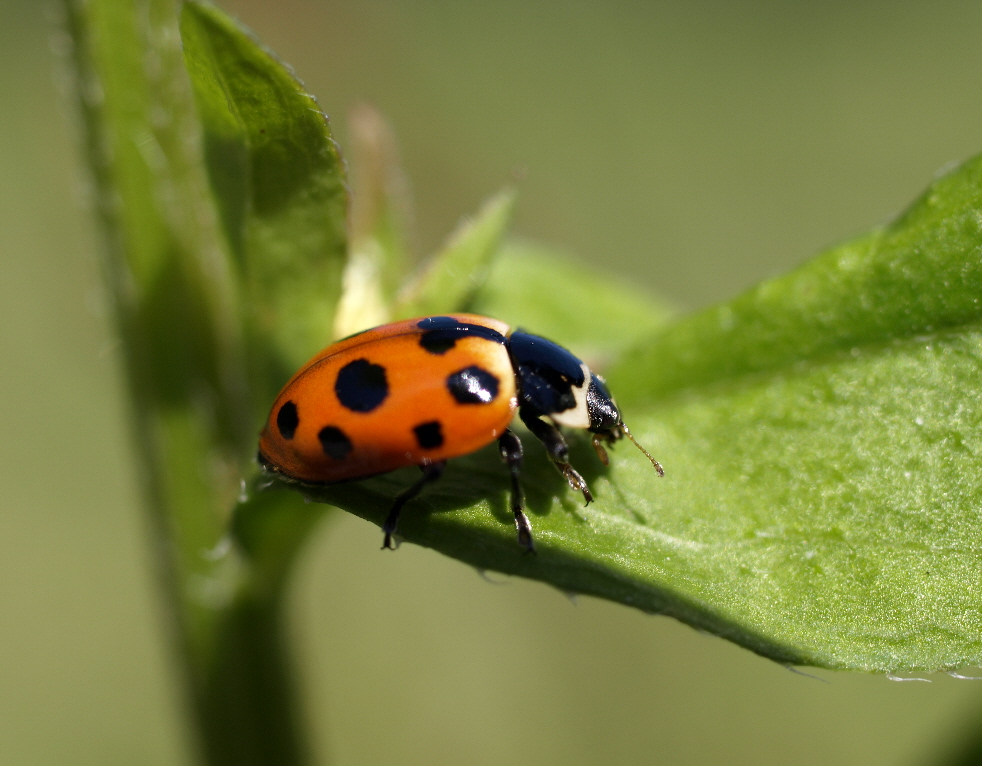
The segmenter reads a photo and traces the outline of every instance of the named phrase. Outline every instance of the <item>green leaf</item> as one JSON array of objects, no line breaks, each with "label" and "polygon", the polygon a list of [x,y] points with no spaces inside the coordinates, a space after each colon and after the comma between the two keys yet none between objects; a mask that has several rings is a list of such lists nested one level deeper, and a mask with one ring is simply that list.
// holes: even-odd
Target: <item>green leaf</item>
[{"label": "green leaf", "polygon": [[[899,341],[970,324],[982,317],[982,268],[979,211],[982,204],[979,176],[982,159],[976,158],[938,180],[896,222],[829,251],[789,275],[766,282],[734,300],[694,316],[625,360],[623,368],[634,381],[629,390],[645,397],[789,365],[856,348]],[[674,361],[669,367],[662,362],[666,355]]]},{"label": "green leaf", "polygon": [[106,243],[106,270],[133,401],[134,425],[162,585],[183,663],[202,751],[210,763],[304,763],[307,759],[281,631],[282,591],[290,565],[318,513],[297,514],[297,498],[267,495],[246,504],[232,526],[238,547],[225,544],[230,511],[240,493],[241,471],[254,454],[257,423],[287,374],[329,338],[345,249],[346,192],[340,159],[322,114],[290,73],[233,22],[211,6],[196,2],[183,6],[183,52],[178,33],[177,5],[171,0],[151,0],[138,4],[111,0],[63,1],[85,143]]},{"label": "green leaf", "polygon": [[236,262],[249,329],[250,353],[260,410],[269,402],[291,372],[330,339],[346,250],[347,195],[343,165],[324,114],[296,77],[236,22],[208,3],[193,1],[182,6],[181,30],[186,62],[204,132],[205,157],[224,229]]},{"label": "green leaf", "polygon": [[514,190],[506,189],[487,201],[472,219],[466,219],[459,224],[442,250],[436,254],[407,288],[395,311],[396,319],[468,310],[477,293],[484,282],[511,218],[516,196]]},{"label": "green leaf", "polygon": [[976,158],[939,180],[893,224],[833,250],[787,276],[767,282],[730,303],[695,315],[624,359],[609,377],[628,405],[654,400],[640,425],[654,436],[676,482],[660,495],[648,494],[643,506],[660,531],[706,546],[707,554],[684,563],[672,556],[675,575],[697,584],[690,594],[715,605],[733,624],[791,647],[812,664],[877,670],[936,669],[977,663],[982,655],[982,612],[977,586],[982,578],[978,544],[979,409],[974,401],[978,377],[982,284],[980,209],[982,205],[982,159]]},{"label": "green leaf", "polygon": [[[492,448],[452,462],[445,478],[408,506],[400,528],[404,537],[478,566],[545,580],[565,590],[596,595],[683,620],[781,662],[874,671],[945,669],[982,662],[982,482],[982,410],[977,401],[982,368],[982,159],[975,159],[939,180],[894,224],[831,251],[785,277],[770,281],[730,302],[680,321],[625,355],[607,375],[632,433],[665,465],[666,477],[660,480],[644,457],[625,444],[603,470],[582,438],[574,443],[572,461],[592,486],[596,502],[585,509],[536,447],[527,443],[524,481],[539,554],[525,557],[514,540],[507,503],[507,478]],[[377,523],[413,474],[404,472],[315,493]],[[557,273],[548,286],[553,298],[577,292]]]},{"label": "green leaf", "polygon": [[[133,429],[154,531],[169,539],[156,547],[162,571],[172,572],[182,586],[167,593],[174,620],[180,626],[188,663],[197,663],[210,646],[216,615],[190,596],[185,584],[210,578],[224,583],[223,574],[200,555],[220,538],[228,509],[238,490],[237,466],[251,430],[240,414],[249,406],[241,382],[244,369],[235,280],[212,212],[210,192],[195,139],[198,129],[171,2],[151,1],[141,13],[110,0],[94,0],[86,4],[63,2],[65,24],[73,42],[71,54],[87,157],[94,182],[96,208],[104,237],[104,264],[117,330],[123,343],[125,368],[132,399]],[[151,51],[155,67],[145,66]]]}]

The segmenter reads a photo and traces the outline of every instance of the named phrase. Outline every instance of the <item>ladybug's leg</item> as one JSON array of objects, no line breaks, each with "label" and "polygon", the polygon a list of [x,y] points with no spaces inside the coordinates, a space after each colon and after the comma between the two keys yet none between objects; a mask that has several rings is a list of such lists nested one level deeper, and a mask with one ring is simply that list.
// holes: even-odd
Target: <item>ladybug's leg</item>
[{"label": "ladybug's leg", "polygon": [[530,522],[524,511],[524,495],[520,480],[520,470],[523,451],[520,439],[510,430],[506,429],[498,441],[500,454],[510,471],[512,482],[511,507],[515,520],[519,543],[531,553],[535,551]]},{"label": "ladybug's leg", "polygon": [[543,443],[550,457],[564,475],[572,489],[582,492],[587,505],[594,499],[584,478],[568,463],[568,447],[561,433],[556,427],[524,409],[520,408],[519,413],[522,420],[532,433]]},{"label": "ladybug's leg", "polygon": [[383,549],[394,550],[392,538],[396,531],[401,510],[405,503],[417,496],[426,484],[435,481],[442,475],[446,462],[442,461],[420,466],[423,476],[415,483],[406,489],[397,496],[383,526],[384,538]]}]

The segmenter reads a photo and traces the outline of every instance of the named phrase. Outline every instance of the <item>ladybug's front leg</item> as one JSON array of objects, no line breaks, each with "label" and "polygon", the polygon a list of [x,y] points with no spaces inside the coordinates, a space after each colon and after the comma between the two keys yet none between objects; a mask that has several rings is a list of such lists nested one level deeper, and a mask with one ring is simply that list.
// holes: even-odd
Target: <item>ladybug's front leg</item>
[{"label": "ladybug's front leg", "polygon": [[423,476],[415,483],[406,489],[397,496],[383,526],[384,538],[383,549],[395,550],[392,539],[396,531],[401,510],[405,503],[417,496],[426,484],[435,481],[442,475],[446,462],[442,461],[420,466]]},{"label": "ladybug's front leg", "polygon": [[525,547],[528,552],[535,553],[530,521],[524,512],[524,495],[520,480],[520,470],[523,451],[521,441],[511,430],[507,429],[499,439],[499,450],[502,458],[508,466],[512,478],[511,508],[514,515],[518,536],[519,543]]},{"label": "ladybug's front leg", "polygon": [[543,444],[552,460],[563,474],[572,489],[582,492],[587,505],[594,499],[585,480],[569,463],[568,447],[560,431],[554,426],[524,408],[519,408],[519,414],[522,420],[530,430]]}]

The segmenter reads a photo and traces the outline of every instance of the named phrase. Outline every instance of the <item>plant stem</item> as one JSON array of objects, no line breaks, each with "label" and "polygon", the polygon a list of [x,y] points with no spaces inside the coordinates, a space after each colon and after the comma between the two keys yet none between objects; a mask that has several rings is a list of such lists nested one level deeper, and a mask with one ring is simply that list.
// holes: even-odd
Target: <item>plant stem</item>
[{"label": "plant stem", "polygon": [[282,628],[280,598],[239,598],[224,615],[217,638],[217,651],[204,692],[200,713],[208,764],[235,766],[266,766],[270,764],[302,764],[310,761],[304,745],[290,669],[286,666],[287,649]]},{"label": "plant stem", "polygon": [[[204,761],[212,765],[292,766],[310,762],[301,732],[282,621],[283,585],[299,539],[286,541],[291,554],[264,567],[252,551],[230,550],[222,556],[206,555],[220,545],[239,492],[239,478],[254,446],[236,290],[201,157],[200,133],[182,56],[175,0],[61,0],[66,57],[74,82],[86,158],[90,166],[94,203],[104,236],[104,269],[119,333],[124,342],[126,371],[132,397],[133,419],[155,558],[170,630],[183,671]],[[284,505],[281,497],[254,502],[259,511]]]}]

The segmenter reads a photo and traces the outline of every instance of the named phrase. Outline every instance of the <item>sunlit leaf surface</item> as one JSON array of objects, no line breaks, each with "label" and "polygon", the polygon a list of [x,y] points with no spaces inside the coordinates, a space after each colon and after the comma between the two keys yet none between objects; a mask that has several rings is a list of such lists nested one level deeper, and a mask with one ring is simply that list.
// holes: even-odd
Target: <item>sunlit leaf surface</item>
[{"label": "sunlit leaf surface", "polygon": [[[785,277],[769,282],[723,306],[701,312],[638,344],[607,373],[629,427],[667,469],[663,480],[629,443],[617,450],[610,469],[602,469],[583,439],[574,451],[574,463],[590,482],[597,502],[585,509],[526,433],[526,485],[539,555],[525,556],[514,540],[507,507],[507,480],[493,449],[454,462],[446,477],[411,506],[402,529],[405,537],[481,567],[539,578],[571,591],[589,593],[675,616],[782,662],[867,670],[942,669],[982,661],[982,498],[978,390],[982,357],[981,160],[974,160],[940,180],[893,225],[831,251]],[[326,488],[315,493],[378,523],[393,495],[414,477],[409,471],[354,485]],[[555,270],[541,291],[551,302],[582,294],[582,280]],[[597,275],[590,282],[600,304],[617,293]],[[578,350],[575,330],[566,338],[557,327],[554,339]],[[593,332],[604,328],[605,313],[591,315]],[[496,313],[491,299],[481,309]],[[498,293],[504,312],[509,298]]]},{"label": "sunlit leaf surface", "polygon": [[181,17],[182,40],[204,134],[205,156],[215,197],[240,280],[255,380],[262,402],[274,395],[289,372],[330,339],[346,252],[347,198],[343,165],[325,116],[294,75],[235,22],[209,3],[185,3]]}]

